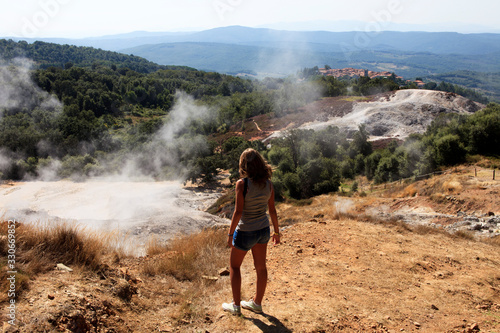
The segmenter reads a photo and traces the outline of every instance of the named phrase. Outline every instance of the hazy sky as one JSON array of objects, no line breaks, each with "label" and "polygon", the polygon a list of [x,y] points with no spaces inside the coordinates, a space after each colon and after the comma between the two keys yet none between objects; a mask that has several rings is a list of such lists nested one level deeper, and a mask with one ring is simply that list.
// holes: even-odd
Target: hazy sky
[{"label": "hazy sky", "polygon": [[350,0],[344,1],[322,0],[290,0],[286,1],[264,0],[146,0],[139,1],[125,0],[118,1],[100,0],[24,0],[20,1],[0,0],[3,9],[0,13],[0,36],[31,37],[86,37],[129,32],[141,30],[148,31],[175,31],[196,30],[233,25],[242,25],[252,27],[274,23],[322,20],[353,20],[367,22],[366,28],[369,22],[384,22],[388,20],[398,23],[418,24],[461,23],[468,25],[479,25],[492,29],[500,30],[500,0]]}]

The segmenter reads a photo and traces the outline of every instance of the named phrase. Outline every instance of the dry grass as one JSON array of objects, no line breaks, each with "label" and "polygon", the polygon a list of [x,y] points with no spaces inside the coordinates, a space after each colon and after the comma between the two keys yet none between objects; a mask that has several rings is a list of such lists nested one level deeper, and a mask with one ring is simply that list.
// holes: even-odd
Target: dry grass
[{"label": "dry grass", "polygon": [[154,256],[143,266],[143,273],[151,276],[163,274],[172,276],[181,281],[187,280],[191,281],[200,279],[204,275],[214,276],[220,268],[225,266],[227,261],[227,229],[223,228],[210,228],[195,234],[180,236],[176,238],[167,244],[161,244],[155,240],[150,241],[147,246],[146,251],[149,255]]},{"label": "dry grass", "polygon": [[235,205],[235,189],[236,188],[232,187],[217,200],[213,205],[209,207],[206,211],[211,214],[216,215],[227,218],[231,218],[234,211]]},{"label": "dry grass", "polygon": [[418,190],[415,184],[411,184],[405,188],[396,196],[400,198],[409,197],[413,197],[418,194]]},{"label": "dry grass", "polygon": [[472,161],[470,161],[481,167],[489,169],[499,169],[500,167],[500,159],[491,157],[475,156],[473,156]]},{"label": "dry grass", "polygon": [[[35,274],[49,270],[57,263],[61,262],[67,265],[80,265],[95,269],[99,267],[101,256],[109,250],[106,244],[106,236],[71,223],[60,223],[52,225],[35,225],[20,223],[16,223],[15,236],[16,234],[16,259],[17,263],[23,262],[27,267],[27,271]],[[6,235],[8,227],[7,222],[0,222],[0,235]],[[5,246],[0,249],[0,253],[5,254],[6,250]]]},{"label": "dry grass", "polygon": [[446,195],[442,193],[434,193],[429,196],[429,197],[431,200],[437,203],[444,203],[446,200]]},{"label": "dry grass", "polygon": [[488,238],[484,240],[485,243],[495,246],[500,246],[500,236],[497,236],[493,238]]},{"label": "dry grass", "polygon": [[[210,228],[194,234],[180,236],[165,244],[154,238],[149,241],[146,247],[147,258],[141,265],[141,272],[146,275],[145,279],[161,279],[161,281],[169,281],[170,286],[166,286],[163,282],[158,285],[158,289],[153,289],[153,294],[160,295],[166,289],[170,290],[172,295],[169,301],[170,305],[169,316],[176,326],[182,326],[192,322],[206,322],[207,313],[214,307],[207,308],[207,304],[213,305],[215,301],[207,301],[220,290],[229,287],[227,283],[218,278],[218,271],[228,265],[229,253],[227,246],[227,228]],[[213,277],[207,280],[203,277]]]},{"label": "dry grass", "polygon": [[473,233],[466,231],[462,231],[460,230],[452,234],[453,237],[467,240],[472,241],[476,240],[473,234]]},{"label": "dry grass", "polygon": [[149,240],[146,245],[146,256],[152,257],[166,252],[169,251],[169,245],[166,243],[161,242],[157,237],[153,236]]},{"label": "dry grass", "polygon": [[443,190],[447,193],[451,194],[455,193],[454,194],[460,193],[463,189],[463,187],[461,183],[458,179],[454,178],[451,179],[446,181],[445,181],[442,186]]},{"label": "dry grass", "polygon": [[[15,232],[15,269],[18,273],[16,277],[16,294],[18,295],[24,290],[28,288],[28,282],[37,275],[54,269],[57,263],[62,263],[69,266],[78,266],[96,270],[100,267],[102,255],[108,251],[105,238],[98,234],[69,223],[60,223],[56,225],[46,226],[16,223]],[[0,290],[3,291],[7,289],[6,271],[8,248],[7,238],[9,228],[6,220],[0,223],[0,253],[1,257],[0,266]],[[6,300],[0,297],[0,302]],[[2,297],[7,295],[2,292]]]},{"label": "dry grass", "polygon": [[100,235],[85,228],[81,228],[76,225],[64,223],[53,226],[37,227],[33,227],[26,225],[21,226],[18,240],[20,247],[24,250],[21,258],[26,261],[34,264],[38,264],[40,271],[48,269],[58,261],[67,265],[80,265],[95,269],[99,267],[101,256],[108,249]]},{"label": "dry grass", "polygon": [[287,198],[286,202],[292,205],[299,207],[308,206],[312,204],[313,203],[313,199],[312,198],[304,199],[290,199],[292,198],[288,199]]},{"label": "dry grass", "polygon": [[449,234],[441,229],[437,229],[433,227],[425,225],[416,225],[411,228],[413,232],[414,232],[420,235],[440,234]]},{"label": "dry grass", "polygon": [[355,96],[350,96],[348,97],[342,98],[343,101],[357,102],[358,101],[369,101],[373,99],[371,97]]}]

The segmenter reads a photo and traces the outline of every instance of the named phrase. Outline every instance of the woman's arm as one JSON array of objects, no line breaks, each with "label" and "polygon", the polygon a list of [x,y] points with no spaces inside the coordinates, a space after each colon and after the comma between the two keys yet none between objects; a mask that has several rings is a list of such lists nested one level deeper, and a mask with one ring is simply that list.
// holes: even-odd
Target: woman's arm
[{"label": "woman's arm", "polygon": [[233,234],[241,218],[243,210],[244,202],[244,198],[243,194],[244,188],[244,181],[241,179],[236,182],[235,197],[235,208],[233,214],[229,231],[228,236],[228,243],[229,247],[232,247]]},{"label": "woman's arm", "polygon": [[279,225],[278,221],[277,212],[275,206],[275,200],[274,195],[275,197],[274,188],[271,182],[271,195],[268,201],[269,214],[270,216],[274,231],[273,237],[273,241],[275,245],[280,243]]}]

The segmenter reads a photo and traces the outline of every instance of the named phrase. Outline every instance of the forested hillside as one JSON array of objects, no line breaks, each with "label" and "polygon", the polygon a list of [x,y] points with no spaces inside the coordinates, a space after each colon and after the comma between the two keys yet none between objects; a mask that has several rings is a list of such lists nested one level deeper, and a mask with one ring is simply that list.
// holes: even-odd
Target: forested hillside
[{"label": "forested hillside", "polygon": [[271,149],[265,155],[277,168],[273,176],[277,192],[285,196],[297,199],[301,199],[325,193],[337,191],[342,182],[352,180],[350,191],[357,191],[358,184],[354,181],[359,174],[376,184],[426,175],[442,167],[455,165],[464,162],[468,159],[474,160],[474,155],[500,157],[500,104],[491,104],[486,108],[470,116],[451,114],[445,114],[435,119],[424,135],[416,134],[412,135],[403,142],[392,141],[385,149],[374,149],[368,139],[367,131],[362,127],[349,139],[345,133],[334,127],[320,131],[304,130],[291,132],[287,137],[275,140]]},{"label": "forested hillside", "polygon": [[421,51],[407,51],[395,49],[387,50],[382,47],[371,49],[362,49],[347,45],[343,50],[338,46],[332,47],[331,51],[318,48],[317,44],[258,43],[257,45],[247,45],[223,43],[193,42],[182,42],[139,46],[120,50],[125,53],[138,55],[160,64],[175,64],[192,66],[201,69],[223,72],[253,71],[264,75],[268,73],[286,75],[294,73],[297,68],[328,64],[335,68],[353,67],[358,68],[368,68],[378,71],[394,71],[406,78],[411,78],[455,71],[456,69],[475,71],[486,73],[500,71],[500,53],[494,53],[481,55],[461,54],[439,54]]},{"label": "forested hillside", "polygon": [[[340,184],[361,174],[378,183],[426,173],[442,166],[462,162],[471,154],[499,155],[500,107],[494,104],[472,117],[448,116],[438,119],[425,135],[413,136],[400,146],[394,143],[384,150],[374,150],[363,128],[352,135],[332,127],[322,132],[294,131],[284,138],[275,140],[269,148],[259,141],[249,142],[240,137],[246,119],[264,114],[277,121],[284,115],[300,113],[303,106],[323,97],[342,96],[364,96],[400,89],[401,83],[393,76],[389,78],[337,78],[317,76],[313,67],[285,79],[248,80],[218,73],[198,71],[188,68],[165,68],[136,57],[130,57],[88,48],[78,48],[45,43],[29,45],[19,42],[20,50],[41,50],[36,54],[32,68],[14,56],[25,55],[10,42],[3,41],[2,58],[11,59],[0,66],[3,94],[0,100],[0,173],[1,179],[47,179],[121,174],[152,177],[156,179],[179,178],[209,181],[222,169],[230,169],[236,177],[238,157],[242,150],[251,146],[262,151],[277,168],[274,176],[279,196],[302,198],[338,190]],[[102,61],[91,61],[94,55]]]},{"label": "forested hillside", "polygon": [[491,72],[463,71],[456,71],[452,72],[428,76],[427,79],[440,82],[441,81],[474,89],[482,93],[493,101],[500,102],[500,72]]},{"label": "forested hillside", "polygon": [[39,68],[47,68],[51,66],[69,68],[72,66],[85,67],[95,67],[100,65],[113,66],[119,68],[127,68],[142,73],[150,73],[162,69],[189,69],[191,68],[180,66],[162,66],[137,56],[131,56],[116,52],[106,51],[90,47],[79,47],[72,45],[62,45],[37,41],[31,44],[24,41],[15,42],[11,40],[0,39],[0,59],[9,60],[19,57],[25,57],[34,61]]}]

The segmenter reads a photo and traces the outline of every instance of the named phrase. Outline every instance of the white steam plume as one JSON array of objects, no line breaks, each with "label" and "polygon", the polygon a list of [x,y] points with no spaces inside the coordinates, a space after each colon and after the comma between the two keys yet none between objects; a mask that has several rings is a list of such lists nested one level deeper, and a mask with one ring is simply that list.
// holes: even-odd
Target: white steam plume
[{"label": "white steam plume", "polygon": [[18,111],[25,112],[30,111],[37,107],[43,110],[60,110],[62,106],[57,99],[41,89],[34,83],[31,77],[30,71],[33,65],[31,60],[24,58],[16,58],[10,61],[0,60],[0,117],[6,112]]},{"label": "white steam plume", "polygon": [[122,176],[126,178],[147,176],[153,174],[160,174],[167,168],[176,169],[176,173],[169,178],[183,179],[186,175],[186,172],[189,165],[181,165],[181,162],[194,159],[202,154],[208,148],[206,138],[202,135],[188,134],[191,125],[195,122],[210,122],[214,114],[208,107],[199,105],[195,102],[194,98],[183,92],[176,92],[176,102],[173,108],[170,112],[164,124],[140,153],[132,153],[127,156],[127,161],[121,172]]}]

